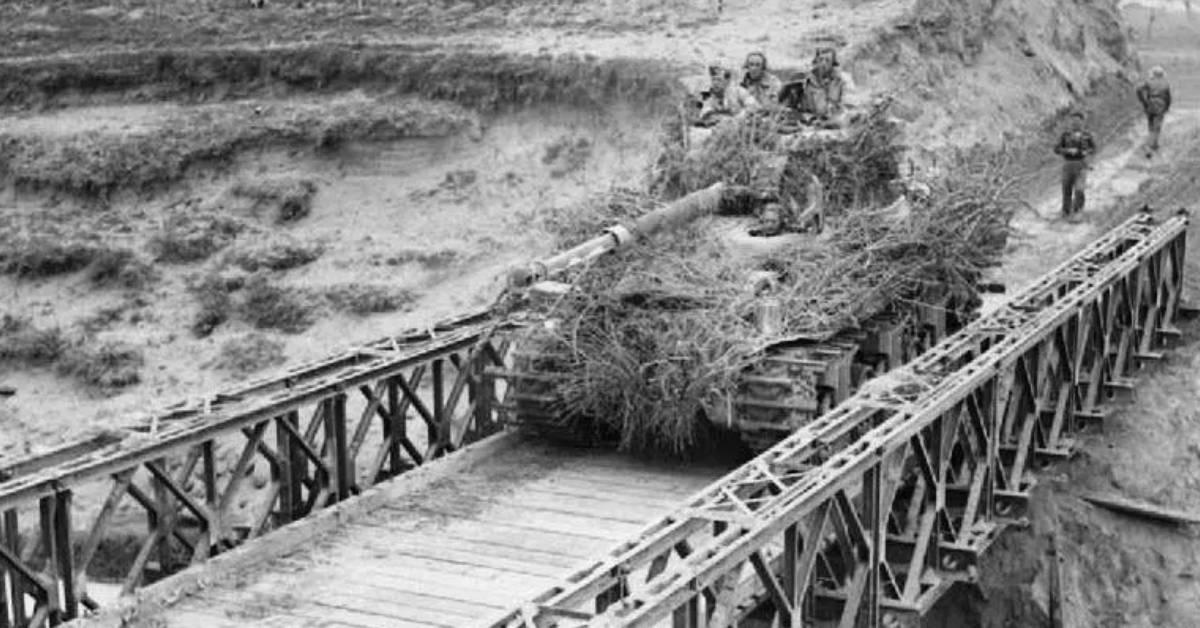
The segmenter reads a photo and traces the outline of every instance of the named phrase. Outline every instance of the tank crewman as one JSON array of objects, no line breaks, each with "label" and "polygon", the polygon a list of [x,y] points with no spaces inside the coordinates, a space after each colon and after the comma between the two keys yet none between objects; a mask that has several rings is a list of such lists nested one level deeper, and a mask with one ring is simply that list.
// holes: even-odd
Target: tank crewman
[{"label": "tank crewman", "polygon": [[1065,159],[1062,168],[1062,213],[1064,218],[1070,219],[1083,210],[1085,200],[1086,174],[1090,158],[1097,151],[1093,135],[1083,128],[1084,114],[1080,111],[1075,111],[1070,114],[1069,128],[1060,137],[1054,151]]},{"label": "tank crewman", "polygon": [[746,111],[758,108],[757,101],[741,86],[732,82],[732,72],[727,68],[717,65],[709,66],[710,85],[709,89],[701,93],[701,108],[698,122],[698,126],[712,126],[723,118],[734,117],[739,115]]},{"label": "tank crewman", "polygon": [[765,108],[776,108],[780,100],[780,93],[782,89],[782,82],[775,76],[768,71],[767,59],[762,52],[752,52],[746,57],[743,68],[744,73],[740,86],[752,96],[759,105]]},{"label": "tank crewman", "polygon": [[822,48],[817,50],[813,60],[811,70],[808,74],[804,85],[801,112],[808,114],[823,122],[835,121],[841,112],[844,87],[844,82],[838,70],[838,63],[835,50],[831,48]]},{"label": "tank crewman", "polygon": [[1161,66],[1154,66],[1150,72],[1150,78],[1138,88],[1137,95],[1147,118],[1149,132],[1147,158],[1159,149],[1159,139],[1165,115],[1171,106],[1171,90],[1165,78],[1165,72]]}]

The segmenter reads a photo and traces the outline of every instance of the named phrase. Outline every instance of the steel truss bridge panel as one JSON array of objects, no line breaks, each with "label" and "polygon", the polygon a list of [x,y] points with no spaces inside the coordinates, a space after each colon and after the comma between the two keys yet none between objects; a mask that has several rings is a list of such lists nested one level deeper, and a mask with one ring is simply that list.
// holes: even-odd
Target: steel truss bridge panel
[{"label": "steel truss bridge panel", "polygon": [[784,626],[878,627],[919,618],[956,580],[968,579],[989,545],[1006,526],[1022,519],[1037,464],[1069,457],[1077,430],[1104,418],[1106,400],[1131,387],[1135,368],[1162,357],[1160,347],[1181,334],[1175,326],[1183,277],[1187,216],[1155,217],[1147,212],[1130,218],[987,315],[937,345],[913,361],[870,382],[848,400],[694,496],[684,508],[651,524],[579,573],[482,624],[493,628],[593,626],[728,626],[755,614]]},{"label": "steel truss bridge panel", "polygon": [[[504,366],[509,343],[487,315],[473,315],[427,330],[355,347],[331,358],[292,368],[278,376],[252,381],[194,403],[172,406],[117,434],[74,443],[45,454],[4,463],[0,468],[0,627],[57,625],[98,606],[87,591],[88,571],[122,503],[130,503],[146,520],[146,531],[125,574],[122,589],[129,593],[151,577],[167,575],[349,498],[374,485],[500,430],[493,408],[499,398],[495,382],[481,376],[488,365]],[[81,489],[107,495],[83,536],[77,536],[75,496]],[[247,479],[256,465],[260,472],[255,482]]]}]

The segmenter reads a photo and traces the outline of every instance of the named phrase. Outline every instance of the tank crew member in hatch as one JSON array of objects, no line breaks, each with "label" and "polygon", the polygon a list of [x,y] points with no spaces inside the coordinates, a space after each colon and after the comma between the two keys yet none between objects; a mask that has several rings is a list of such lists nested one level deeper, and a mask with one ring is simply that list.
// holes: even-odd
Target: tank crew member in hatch
[{"label": "tank crew member in hatch", "polygon": [[743,68],[744,73],[740,86],[752,96],[759,105],[766,108],[773,108],[778,106],[783,85],[779,79],[768,71],[767,59],[762,52],[752,52],[746,57]]},{"label": "tank crew member in hatch", "polygon": [[701,92],[700,111],[696,126],[713,126],[722,120],[735,117],[749,110],[758,109],[758,103],[744,88],[732,82],[732,74],[729,69],[718,65],[709,66],[710,86],[708,90]]}]

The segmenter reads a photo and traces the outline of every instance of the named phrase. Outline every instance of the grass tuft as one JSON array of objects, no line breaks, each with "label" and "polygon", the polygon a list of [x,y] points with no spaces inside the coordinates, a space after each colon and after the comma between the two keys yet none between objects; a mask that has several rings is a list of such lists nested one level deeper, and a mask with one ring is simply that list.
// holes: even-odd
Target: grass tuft
[{"label": "grass tuft", "polygon": [[139,383],[141,379],[140,372],[144,364],[144,357],[141,350],[127,343],[115,342],[103,342],[94,346],[83,345],[74,347],[63,355],[56,367],[60,374],[72,376],[89,385],[105,390],[121,388]]},{"label": "grass tuft", "polygon": [[260,333],[251,332],[239,335],[224,342],[221,346],[219,355],[211,366],[224,370],[236,375],[248,375],[285,362],[284,344]]},{"label": "grass tuft", "polygon": [[244,222],[233,217],[214,212],[177,211],[167,215],[158,232],[151,237],[149,246],[156,260],[171,263],[188,263],[206,259],[229,244],[249,227]]},{"label": "grass tuft", "polygon": [[293,222],[305,217],[311,212],[313,199],[317,191],[316,183],[308,179],[291,177],[275,177],[262,179],[238,181],[231,189],[231,194],[253,200],[255,212],[269,211],[276,222],[282,223]]},{"label": "grass tuft", "polygon": [[228,261],[245,271],[271,270],[278,271],[293,269],[313,262],[321,256],[325,249],[320,244],[302,242],[289,238],[280,238],[276,237],[265,241],[249,243],[239,243],[228,252]]},{"label": "grass tuft", "polygon": [[255,275],[246,282],[238,309],[241,318],[258,329],[274,329],[288,333],[300,333],[315,323],[315,312],[319,304],[305,291],[294,288],[275,284],[265,275]]},{"label": "grass tuft", "polygon": [[392,312],[410,307],[415,301],[415,295],[409,290],[371,284],[351,283],[327,288],[323,294],[334,309],[361,316],[370,314]]},{"label": "grass tuft", "polygon": [[115,286],[136,290],[143,289],[152,283],[159,277],[159,273],[152,264],[134,251],[127,249],[107,249],[98,253],[87,269],[87,278],[92,284],[100,287]]}]

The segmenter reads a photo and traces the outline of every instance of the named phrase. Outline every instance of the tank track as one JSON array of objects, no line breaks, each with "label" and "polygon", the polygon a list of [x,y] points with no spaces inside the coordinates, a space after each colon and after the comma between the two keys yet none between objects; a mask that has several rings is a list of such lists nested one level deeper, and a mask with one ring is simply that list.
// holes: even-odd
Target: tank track
[{"label": "tank track", "polygon": [[[863,382],[913,359],[961,326],[949,312],[946,298],[935,304],[916,306],[902,312],[891,308],[868,319],[857,329],[845,330],[823,341],[797,341],[772,347],[764,358],[746,372],[727,408],[708,413],[716,425],[735,432],[752,451],[761,452],[852,395]],[[523,353],[518,346],[514,351],[511,369],[490,369],[487,375],[504,381],[507,385],[498,408],[503,423],[549,441],[579,446],[610,446],[616,444],[619,435],[601,432],[592,422],[580,417],[565,417],[557,409],[556,385],[562,380],[534,353]]]}]

